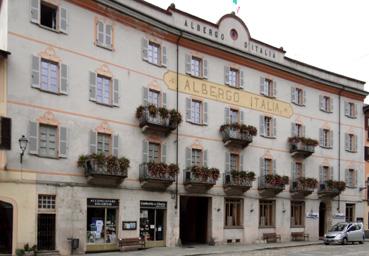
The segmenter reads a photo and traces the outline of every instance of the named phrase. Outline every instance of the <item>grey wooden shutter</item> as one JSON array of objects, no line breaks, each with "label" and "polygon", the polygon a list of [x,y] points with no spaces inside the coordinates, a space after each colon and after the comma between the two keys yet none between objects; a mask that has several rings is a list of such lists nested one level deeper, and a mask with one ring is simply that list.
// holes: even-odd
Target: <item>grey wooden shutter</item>
[{"label": "grey wooden shutter", "polygon": [[68,152],[69,133],[69,131],[67,127],[60,126],[59,129],[59,157],[62,158],[67,158]]},{"label": "grey wooden shutter", "polygon": [[113,95],[112,104],[113,106],[117,106],[118,108],[119,104],[119,83],[118,79],[113,79]]},{"label": "grey wooden shutter", "polygon": [[301,163],[302,171],[302,176],[305,177],[305,162],[303,162]]},{"label": "grey wooden shutter", "polygon": [[353,179],[352,183],[353,181],[353,187],[357,187],[358,181],[358,170],[354,170],[353,172],[353,176],[352,181]]},{"label": "grey wooden shutter", "polygon": [[207,102],[203,102],[203,124],[207,125],[208,123],[208,104]]},{"label": "grey wooden shutter", "polygon": [[205,59],[203,59],[203,78],[207,78],[206,79],[208,78],[208,61]]},{"label": "grey wooden shutter", "polygon": [[277,174],[276,173],[276,161],[274,158],[272,161],[272,165],[273,175]]},{"label": "grey wooden shutter", "polygon": [[144,139],[142,145],[142,152],[143,160],[142,158],[143,163],[147,163],[149,160],[149,143],[148,141]]},{"label": "grey wooden shutter", "polygon": [[243,124],[244,124],[244,111],[241,110],[239,111],[240,115],[240,123]]},{"label": "grey wooden shutter", "polygon": [[292,161],[291,164],[291,180],[294,181],[295,181],[297,177],[296,176],[296,165],[295,161]]},{"label": "grey wooden shutter", "polygon": [[143,87],[143,104],[144,106],[148,106],[148,97],[149,89],[147,87]]},{"label": "grey wooden shutter", "polygon": [[97,152],[97,132],[96,132],[92,130],[91,130],[89,134],[89,148],[90,154],[96,154]]},{"label": "grey wooden shutter", "polygon": [[60,67],[60,93],[63,94],[67,95],[68,94],[69,86],[68,79],[69,73],[68,66],[65,64],[61,64]]},{"label": "grey wooden shutter", "polygon": [[357,118],[357,105],[358,104],[354,103],[354,113],[353,118]]},{"label": "grey wooden shutter", "polygon": [[166,163],[167,157],[167,145],[168,144],[165,143],[161,144],[161,161],[162,163]]},{"label": "grey wooden shutter", "polygon": [[272,134],[273,132],[272,137],[276,137],[277,133],[276,124],[277,126],[276,119],[277,118],[272,118]]},{"label": "grey wooden shutter", "polygon": [[291,123],[291,135],[292,137],[297,136],[297,132],[296,129],[297,131],[296,127],[296,123]]},{"label": "grey wooden shutter", "polygon": [[229,85],[229,76],[230,68],[227,66],[225,66],[224,69],[224,83],[227,85]]},{"label": "grey wooden shutter", "polygon": [[357,143],[358,137],[359,136],[355,135],[353,137],[353,152],[357,152]]},{"label": "grey wooden shutter", "polygon": [[333,98],[330,97],[329,100],[329,105],[330,103],[329,108],[329,112],[333,112]]},{"label": "grey wooden shutter", "polygon": [[167,107],[167,94],[164,92],[162,92],[162,107],[165,108]]},{"label": "grey wooden shutter", "polygon": [[296,88],[295,87],[291,87],[291,102],[293,103],[297,103],[296,96]]},{"label": "grey wooden shutter", "polygon": [[97,25],[96,23],[97,29],[97,34],[96,43],[101,46],[104,46],[104,27],[105,27],[103,22],[101,21],[97,21]]},{"label": "grey wooden shutter", "polygon": [[89,99],[92,101],[96,101],[96,73],[92,72],[89,72]]},{"label": "grey wooden shutter", "polygon": [[224,118],[225,124],[229,124],[230,122],[230,109],[226,107],[225,106],[224,113]]},{"label": "grey wooden shutter", "polygon": [[39,134],[39,126],[37,122],[30,121],[29,124],[28,130],[29,146],[29,153],[32,154],[38,154],[39,140],[38,136]]},{"label": "grey wooden shutter", "polygon": [[167,48],[164,46],[161,47],[162,53],[162,66],[166,67],[167,65],[167,60],[168,62],[167,57]]},{"label": "grey wooden shutter", "polygon": [[203,165],[204,167],[208,167],[208,151],[207,150],[203,150]]},{"label": "grey wooden shutter", "polygon": [[330,180],[333,180],[334,178],[333,168],[331,165],[329,168],[329,174]]},{"label": "grey wooden shutter", "polygon": [[192,74],[191,65],[192,56],[187,54],[185,56],[185,72],[188,74]]},{"label": "grey wooden shutter", "polygon": [[333,130],[330,130],[329,133],[330,138],[329,139],[329,147],[332,148],[333,148],[333,143],[334,145],[333,141],[334,143],[333,136]]},{"label": "grey wooden shutter", "polygon": [[319,166],[319,183],[323,183],[325,181],[324,178],[324,170],[323,166]]},{"label": "grey wooden shutter", "polygon": [[273,95],[271,96],[276,97],[277,95],[277,85],[275,80],[273,80],[272,82],[273,92],[272,90]]},{"label": "grey wooden shutter", "polygon": [[40,1],[38,0],[31,0],[31,22],[35,23],[39,23],[40,11]]},{"label": "grey wooden shutter", "polygon": [[323,147],[327,145],[324,145],[324,141],[323,130],[321,127],[319,130],[319,142],[320,146],[324,146]]},{"label": "grey wooden shutter", "polygon": [[142,38],[141,45],[141,49],[142,59],[146,61],[148,60],[148,46],[149,42],[146,38]]},{"label": "grey wooden shutter", "polygon": [[265,90],[265,78],[264,77],[260,77],[260,92],[262,95],[266,95]]},{"label": "grey wooden shutter", "polygon": [[305,107],[306,103],[306,90],[303,90],[303,104]]},{"label": "grey wooden shutter", "polygon": [[349,181],[350,181],[350,176],[349,178],[350,173],[349,169],[345,169],[345,178],[346,186],[350,187],[351,185]]},{"label": "grey wooden shutter", "polygon": [[262,176],[266,175],[265,170],[265,162],[263,157],[260,157],[259,162],[260,172],[260,176]]},{"label": "grey wooden shutter", "polygon": [[186,168],[190,168],[192,165],[192,149],[188,147],[186,147],[185,154],[186,164]]},{"label": "grey wooden shutter", "polygon": [[244,164],[242,163],[244,163],[243,159],[244,155],[241,153],[239,154],[240,160],[240,164],[239,168],[240,166],[239,170],[242,171],[244,170]]},{"label": "grey wooden shutter", "polygon": [[119,151],[119,136],[120,135],[116,134],[112,136],[113,141],[112,146],[112,155],[116,157],[118,157]]},{"label": "grey wooden shutter", "polygon": [[239,84],[239,88],[242,89],[244,88],[244,71],[240,70],[239,72],[240,76]]},{"label": "grey wooden shutter", "polygon": [[31,70],[32,68],[31,86],[35,88],[40,88],[40,58],[38,56],[34,56],[33,54],[32,59],[32,65]]},{"label": "grey wooden shutter", "polygon": [[350,117],[348,116],[350,116],[350,112],[349,103],[345,101],[344,104],[345,117],[346,116]]},{"label": "grey wooden shutter", "polygon": [[231,171],[230,168],[230,154],[229,152],[225,152],[225,171],[227,172]]},{"label": "grey wooden shutter", "polygon": [[350,143],[349,139],[350,140],[349,134],[345,133],[345,149],[346,151],[350,151],[350,146],[349,148]]},{"label": "grey wooden shutter", "polygon": [[259,121],[260,127],[260,134],[261,136],[265,136],[265,121],[264,123],[265,119],[264,116],[260,116],[260,123]]},{"label": "grey wooden shutter", "polygon": [[192,102],[190,98],[186,98],[186,120],[191,122],[192,120],[191,113],[192,109],[191,108]]},{"label": "grey wooden shutter", "polygon": [[306,137],[306,133],[305,135],[306,131],[306,126],[304,125],[301,126],[302,134],[301,133],[302,137]]},{"label": "grey wooden shutter", "polygon": [[112,41],[112,37],[113,29],[111,24],[106,24],[105,27],[105,46],[111,49],[113,45]]},{"label": "grey wooden shutter", "polygon": [[68,16],[67,9],[62,7],[60,7],[60,13],[59,11],[60,15],[59,17],[60,21],[60,26],[59,28],[60,32],[67,34],[68,30],[67,31],[68,27]]},{"label": "grey wooden shutter", "polygon": [[325,111],[326,111],[325,106],[324,108],[324,103],[323,99],[324,99],[322,95],[319,95],[319,102],[320,110]]},{"label": "grey wooden shutter", "polygon": [[11,137],[12,125],[11,127],[12,122],[11,118],[4,117],[0,117],[0,150],[11,150],[11,141],[12,135]]}]

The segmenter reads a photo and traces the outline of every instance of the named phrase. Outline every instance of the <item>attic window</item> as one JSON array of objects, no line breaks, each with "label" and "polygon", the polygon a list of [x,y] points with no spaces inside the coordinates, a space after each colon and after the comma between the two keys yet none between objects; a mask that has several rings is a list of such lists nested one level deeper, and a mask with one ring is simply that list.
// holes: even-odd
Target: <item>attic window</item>
[{"label": "attic window", "polygon": [[238,39],[238,33],[235,29],[231,29],[230,34],[231,37],[234,41]]}]

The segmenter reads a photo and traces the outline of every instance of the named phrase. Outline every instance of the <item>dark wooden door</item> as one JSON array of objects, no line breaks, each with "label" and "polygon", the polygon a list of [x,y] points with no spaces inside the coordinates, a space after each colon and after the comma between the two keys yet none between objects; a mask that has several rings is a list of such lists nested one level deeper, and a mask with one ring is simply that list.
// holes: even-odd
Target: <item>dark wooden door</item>
[{"label": "dark wooden door", "polygon": [[37,245],[37,249],[40,250],[55,250],[55,214],[38,214],[38,226]]}]

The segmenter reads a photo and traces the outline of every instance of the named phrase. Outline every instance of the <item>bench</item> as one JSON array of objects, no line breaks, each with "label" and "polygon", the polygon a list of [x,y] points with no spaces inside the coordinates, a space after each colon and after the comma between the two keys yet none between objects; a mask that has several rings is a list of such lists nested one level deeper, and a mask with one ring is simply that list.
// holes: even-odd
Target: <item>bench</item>
[{"label": "bench", "polygon": [[273,233],[263,233],[263,241],[264,239],[267,243],[271,243],[274,242],[274,243],[278,241],[281,241],[281,236],[279,234]]},{"label": "bench", "polygon": [[302,241],[309,240],[309,234],[307,234],[303,232],[291,232],[291,235],[292,241]]},{"label": "bench", "polygon": [[144,248],[145,244],[144,240],[138,237],[139,238],[131,238],[119,239],[118,244],[121,251],[125,251],[138,250]]}]

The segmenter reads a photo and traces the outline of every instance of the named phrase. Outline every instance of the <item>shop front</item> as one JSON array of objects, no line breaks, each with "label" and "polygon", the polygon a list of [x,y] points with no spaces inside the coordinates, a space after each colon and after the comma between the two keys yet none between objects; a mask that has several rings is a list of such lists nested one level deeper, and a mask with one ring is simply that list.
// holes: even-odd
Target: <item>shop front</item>
[{"label": "shop front", "polygon": [[145,247],[162,247],[166,246],[165,239],[166,224],[165,222],[166,216],[167,202],[155,201],[140,201],[140,237],[145,240]]},{"label": "shop front", "polygon": [[118,220],[118,216],[119,200],[115,199],[105,199],[87,198],[87,242],[86,251],[90,252],[97,251],[105,251],[118,250],[117,243]]}]

